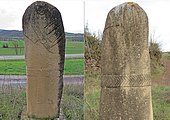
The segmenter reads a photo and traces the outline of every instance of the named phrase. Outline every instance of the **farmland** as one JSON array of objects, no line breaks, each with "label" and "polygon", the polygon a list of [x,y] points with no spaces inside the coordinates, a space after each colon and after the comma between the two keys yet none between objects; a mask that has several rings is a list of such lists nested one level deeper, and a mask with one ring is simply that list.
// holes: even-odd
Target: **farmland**
[{"label": "farmland", "polygon": [[[17,53],[17,55],[24,55],[24,42],[23,40],[20,40],[16,41],[0,41],[0,55],[16,55],[16,51]],[[66,43],[65,50],[66,54],[83,54],[84,52],[84,42],[71,41],[67,41]],[[18,44],[18,47],[16,48],[13,46],[16,44]]]}]

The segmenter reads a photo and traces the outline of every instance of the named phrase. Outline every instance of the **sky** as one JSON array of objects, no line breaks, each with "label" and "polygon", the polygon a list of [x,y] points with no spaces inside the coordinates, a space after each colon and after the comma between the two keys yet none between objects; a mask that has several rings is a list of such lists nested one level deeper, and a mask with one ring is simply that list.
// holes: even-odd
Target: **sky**
[{"label": "sky", "polygon": [[[64,26],[66,32],[79,33],[83,33],[84,31],[84,24],[88,23],[87,24],[91,32],[99,33],[98,32],[102,33],[104,28],[105,23],[108,12],[114,7],[118,5],[128,1],[129,2],[128,0],[43,0],[53,5],[58,8],[62,15]],[[149,27],[150,33],[154,33],[155,38],[161,45],[162,50],[165,51],[170,51],[170,31],[168,27],[170,27],[170,13],[169,15],[170,7],[170,0],[130,0],[137,3],[144,9],[148,16],[149,20]],[[0,29],[15,30],[22,30],[22,17],[27,7],[36,0],[0,0]],[[84,2],[85,4],[85,15],[84,12]]]},{"label": "sky", "polygon": [[[62,16],[64,27],[66,32],[81,33],[85,32],[84,31],[84,17],[83,13],[84,9],[83,5],[83,0],[43,0],[49,3],[58,8]],[[31,4],[37,0],[0,0],[0,29],[15,30],[22,30],[22,17],[27,7]]]},{"label": "sky", "polygon": [[[170,23],[170,13],[169,15],[170,9],[170,0],[130,0],[131,1],[136,3],[142,7],[144,9],[148,16],[149,20],[149,30],[150,34],[154,34],[154,37],[158,43],[160,43],[162,51],[170,51],[170,29],[169,31]],[[91,32],[98,33],[102,33],[104,28],[107,15],[110,10],[114,7],[125,2],[129,2],[129,0],[85,0],[85,21],[87,25],[88,23],[88,28],[89,28]]]}]

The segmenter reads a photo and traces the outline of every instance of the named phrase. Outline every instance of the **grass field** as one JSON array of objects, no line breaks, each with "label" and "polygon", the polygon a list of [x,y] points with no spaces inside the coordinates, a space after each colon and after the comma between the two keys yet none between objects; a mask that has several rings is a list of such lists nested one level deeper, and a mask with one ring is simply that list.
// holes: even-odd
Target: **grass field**
[{"label": "grass field", "polygon": [[[0,47],[2,48],[3,45],[8,45],[8,47],[13,47],[15,45],[13,45],[15,41],[4,41],[0,41]],[[19,46],[20,47],[24,47],[24,41],[23,40],[19,40],[15,42],[17,42]]]},{"label": "grass field", "polygon": [[[66,41],[66,46],[65,48],[66,54],[83,54],[84,52],[84,42],[68,41],[67,43]],[[14,46],[12,41],[0,41],[0,55],[16,55],[15,48],[13,48]],[[24,45],[24,41],[23,40],[17,41],[19,46],[20,47],[22,48],[18,48],[17,47],[18,55],[23,55],[24,53],[24,47],[23,49]],[[2,48],[3,45],[6,45],[7,44],[9,48]]]},{"label": "grass field", "polygon": [[75,42],[68,41],[70,42],[66,42],[66,47],[65,51],[66,49],[66,54],[83,54],[84,52],[84,42],[77,42],[73,41]]},{"label": "grass field", "polygon": [[162,55],[166,57],[170,57],[170,53],[163,53]]},{"label": "grass field", "polygon": [[21,113],[26,102],[26,94],[25,89],[13,89],[10,87],[8,87],[8,88],[2,91],[1,89],[0,92],[0,102],[1,100],[0,105],[0,120],[19,120],[19,118],[21,115]]},{"label": "grass field", "polygon": [[86,73],[85,76],[85,87],[84,89],[85,93],[83,94],[85,94],[84,98],[85,96],[84,100],[85,99],[84,103],[85,113],[84,112],[85,119],[90,120],[99,120],[99,109],[100,93],[100,76],[99,74],[101,73],[96,72],[98,73],[92,72],[94,73]]},{"label": "grass field", "polygon": [[[26,73],[26,68],[25,61],[23,60],[1,60],[0,63],[0,74],[6,75],[10,74],[8,75],[25,75]],[[67,75],[80,75],[84,74],[84,60],[82,59],[66,59],[65,62],[64,74]]]},{"label": "grass field", "polygon": [[81,85],[77,84],[78,85],[68,85],[64,86],[63,99],[62,104],[61,102],[61,107],[67,120],[84,120],[84,91],[83,86],[85,85]]},{"label": "grass field", "polygon": [[[100,93],[101,89],[100,88],[100,76],[101,78],[100,73],[101,75],[100,71],[96,71],[91,73],[87,72],[85,74],[85,94],[85,103],[84,101],[85,109],[85,119],[90,120],[99,120],[99,111]],[[153,86],[152,87],[152,100],[153,112],[154,120],[170,120],[170,86],[155,85]],[[158,77],[162,78],[165,69],[160,68],[160,72],[159,70],[156,75],[155,73],[152,77],[153,78]],[[168,56],[170,55],[165,55]]]},{"label": "grass field", "polygon": [[170,53],[164,53],[163,56],[163,58],[165,58],[169,60],[170,60]]},{"label": "grass field", "polygon": [[[5,90],[0,88],[0,120],[20,120],[21,114],[23,110],[23,109],[26,105],[26,93],[24,88],[20,89],[15,89],[10,86],[8,86]],[[62,110],[66,119],[69,120],[83,120],[84,116],[83,107],[83,100],[84,94],[83,89],[83,85],[65,85],[63,91],[63,95],[61,105]]]},{"label": "grass field", "polygon": [[[92,75],[88,75],[88,78],[85,74],[85,104],[85,118],[88,120],[99,120],[99,110],[100,92],[100,76],[98,75],[94,75],[97,77],[92,77]],[[153,108],[154,120],[170,120],[170,86],[152,86],[152,100]]]},{"label": "grass field", "polygon": [[153,86],[152,89],[152,100],[153,108],[154,120],[170,120],[170,86]]}]

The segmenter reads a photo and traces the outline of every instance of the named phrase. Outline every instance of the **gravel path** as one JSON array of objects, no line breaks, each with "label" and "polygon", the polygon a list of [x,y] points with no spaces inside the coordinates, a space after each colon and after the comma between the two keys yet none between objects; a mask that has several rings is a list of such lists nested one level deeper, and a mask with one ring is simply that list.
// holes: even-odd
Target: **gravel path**
[{"label": "gravel path", "polygon": [[170,86],[170,60],[166,60],[165,63],[166,70],[164,71],[166,71],[163,77],[162,82],[163,85]]},{"label": "gravel path", "polygon": [[160,77],[153,80],[153,85],[157,85],[170,86],[170,60],[165,60],[164,62],[165,68],[165,72],[163,76],[164,77]]}]

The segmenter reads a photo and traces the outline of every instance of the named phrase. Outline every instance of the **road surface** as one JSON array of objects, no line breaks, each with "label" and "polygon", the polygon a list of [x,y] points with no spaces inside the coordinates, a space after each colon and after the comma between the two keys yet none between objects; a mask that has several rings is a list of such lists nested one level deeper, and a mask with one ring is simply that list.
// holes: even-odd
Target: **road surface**
[{"label": "road surface", "polygon": [[[18,55],[14,56],[0,56],[0,60],[8,60],[21,59],[25,59],[25,56],[23,55]],[[68,58],[84,58],[84,54],[66,54],[65,57]]]},{"label": "road surface", "polygon": [[[0,75],[0,87],[6,86],[10,86],[13,85],[11,86],[25,87],[26,85],[26,76],[8,75]],[[84,75],[64,75],[63,79],[64,85],[73,84],[82,84],[84,83],[83,78],[84,80]]]}]

